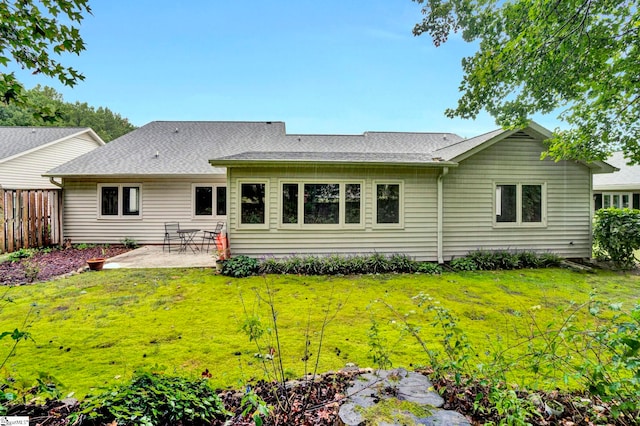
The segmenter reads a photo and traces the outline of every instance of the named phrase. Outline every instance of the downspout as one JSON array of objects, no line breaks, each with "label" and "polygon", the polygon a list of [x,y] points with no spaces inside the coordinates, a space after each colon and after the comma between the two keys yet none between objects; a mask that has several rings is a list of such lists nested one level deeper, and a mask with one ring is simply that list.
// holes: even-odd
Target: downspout
[{"label": "downspout", "polygon": [[58,187],[63,188],[63,184],[61,183],[59,183],[54,180],[54,177],[50,177],[49,182]]},{"label": "downspout", "polygon": [[443,252],[443,179],[448,173],[449,169],[448,167],[444,167],[441,174],[437,177],[437,256],[439,265],[444,263]]},{"label": "downspout", "polygon": [[61,189],[58,195],[59,217],[58,216],[59,238],[58,245],[63,245],[65,237],[64,236],[64,218],[63,220],[64,210],[63,201],[64,199],[62,194],[63,188],[63,184],[58,182],[54,180],[54,177],[50,177],[49,182]]}]

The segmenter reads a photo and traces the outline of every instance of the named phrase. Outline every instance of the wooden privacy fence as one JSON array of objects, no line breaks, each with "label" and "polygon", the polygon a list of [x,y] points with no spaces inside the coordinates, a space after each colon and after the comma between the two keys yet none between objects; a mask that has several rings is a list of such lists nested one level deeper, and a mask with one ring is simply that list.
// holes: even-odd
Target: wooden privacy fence
[{"label": "wooden privacy fence", "polygon": [[61,190],[16,190],[0,188],[0,253],[17,251],[21,248],[40,247],[61,244]]}]

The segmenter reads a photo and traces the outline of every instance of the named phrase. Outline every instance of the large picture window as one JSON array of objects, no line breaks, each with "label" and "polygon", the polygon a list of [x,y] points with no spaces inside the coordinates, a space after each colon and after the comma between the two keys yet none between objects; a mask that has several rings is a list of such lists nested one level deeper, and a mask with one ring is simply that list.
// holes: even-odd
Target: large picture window
[{"label": "large picture window", "polygon": [[362,226],[362,205],[361,200],[363,183],[321,182],[282,182],[281,187],[281,223],[284,227],[290,225],[327,227]]},{"label": "large picture window", "polygon": [[128,184],[101,184],[98,186],[99,200],[99,216],[106,218],[131,217],[139,217],[141,213],[141,208],[140,185]]},{"label": "large picture window", "polygon": [[194,216],[226,216],[226,186],[218,186],[194,184],[193,187],[193,198],[194,202],[193,207],[193,212]]},{"label": "large picture window", "polygon": [[266,194],[266,184],[262,183],[240,183],[240,214],[241,224],[246,225],[252,225],[265,224],[266,222],[265,216],[266,210],[265,196]]},{"label": "large picture window", "polygon": [[331,184],[304,184],[304,224],[340,224],[340,188],[338,183]]},{"label": "large picture window", "polygon": [[496,184],[495,189],[495,220],[496,224],[528,225],[526,224],[537,225],[544,224],[545,189],[545,185],[541,184]]}]

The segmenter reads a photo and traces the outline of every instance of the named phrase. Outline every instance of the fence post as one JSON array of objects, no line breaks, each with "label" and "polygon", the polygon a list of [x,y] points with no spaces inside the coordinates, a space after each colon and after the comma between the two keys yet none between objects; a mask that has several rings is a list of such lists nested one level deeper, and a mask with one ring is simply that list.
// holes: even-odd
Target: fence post
[{"label": "fence post", "polygon": [[3,253],[7,251],[6,237],[5,226],[5,192],[0,185],[0,253]]}]

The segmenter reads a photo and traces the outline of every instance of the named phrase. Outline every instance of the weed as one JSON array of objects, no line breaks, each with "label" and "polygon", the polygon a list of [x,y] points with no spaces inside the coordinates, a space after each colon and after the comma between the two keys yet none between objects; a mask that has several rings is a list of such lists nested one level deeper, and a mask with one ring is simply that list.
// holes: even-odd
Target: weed
[{"label": "weed", "polygon": [[392,364],[390,357],[390,352],[388,349],[387,341],[380,334],[379,325],[377,321],[372,318],[368,334],[369,340],[369,350],[372,360],[380,370],[391,368]]},{"label": "weed", "polygon": [[22,265],[24,269],[25,279],[30,283],[34,282],[37,278],[41,270],[39,265],[35,262],[29,261],[23,261]]},{"label": "weed", "polygon": [[132,238],[126,237],[124,237],[120,242],[124,247],[130,249],[134,249],[138,247],[138,243]]}]

